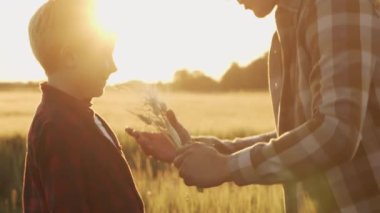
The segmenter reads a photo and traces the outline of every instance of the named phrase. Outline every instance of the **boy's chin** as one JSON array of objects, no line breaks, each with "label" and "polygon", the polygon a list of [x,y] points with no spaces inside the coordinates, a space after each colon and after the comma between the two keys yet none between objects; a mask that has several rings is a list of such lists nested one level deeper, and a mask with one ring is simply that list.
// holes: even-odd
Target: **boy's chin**
[{"label": "boy's chin", "polygon": [[98,89],[94,89],[90,91],[88,91],[87,96],[88,99],[96,98],[102,96],[104,93],[104,88],[96,88]]},{"label": "boy's chin", "polygon": [[93,97],[99,97],[103,95],[104,93],[104,88],[103,88],[99,90],[95,92],[94,91]]}]

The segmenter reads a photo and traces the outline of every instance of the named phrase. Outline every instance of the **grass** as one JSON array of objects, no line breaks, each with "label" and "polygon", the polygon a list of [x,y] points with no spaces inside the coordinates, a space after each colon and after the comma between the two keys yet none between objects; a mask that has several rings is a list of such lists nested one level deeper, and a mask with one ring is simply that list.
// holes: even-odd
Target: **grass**
[{"label": "grass", "polygon": [[[160,93],[161,97],[167,104],[171,108],[176,112],[177,116],[183,124],[194,134],[213,134],[222,137],[232,137],[244,135],[248,135],[253,133],[269,131],[274,128],[274,120],[272,114],[272,106],[268,94],[264,92],[257,93],[249,92],[236,92],[232,93],[201,94],[185,93]],[[137,128],[147,128],[144,124],[128,112],[128,110],[134,110],[141,106],[143,94],[130,90],[121,90],[111,89],[102,98],[94,100],[94,109],[100,113],[112,126],[116,131],[123,130],[125,126],[129,126]]]},{"label": "grass", "polygon": [[[93,101],[95,111],[104,117],[118,135],[132,169],[139,190],[144,200],[147,212],[247,212],[283,212],[283,198],[281,186],[262,186],[254,185],[239,187],[231,183],[225,184],[217,188],[207,189],[202,193],[198,192],[195,187],[187,187],[178,176],[176,169],[171,166],[156,161],[146,157],[136,145],[131,138],[122,131],[128,126],[138,129],[150,130],[129,112],[137,109],[141,106],[143,94],[135,90],[122,90],[114,88],[108,88],[104,96]],[[193,135],[213,135],[223,138],[231,138],[251,135],[272,130],[274,125],[270,96],[264,92],[240,92],[207,94],[175,93],[163,92],[160,97],[176,112],[177,116]],[[14,91],[12,92],[0,92],[0,154],[0,212],[21,212],[20,199],[22,180],[23,161],[25,152],[25,138],[34,112],[40,100],[40,91]],[[308,213],[313,206],[307,203]]]}]

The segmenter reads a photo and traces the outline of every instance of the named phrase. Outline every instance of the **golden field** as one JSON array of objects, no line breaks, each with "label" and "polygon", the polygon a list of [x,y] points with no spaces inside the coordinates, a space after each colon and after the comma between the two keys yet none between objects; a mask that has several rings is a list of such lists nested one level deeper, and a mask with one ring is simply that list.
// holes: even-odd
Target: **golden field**
[{"label": "golden field", "polygon": [[[109,87],[103,97],[93,100],[93,109],[107,120],[119,137],[126,155],[131,165],[138,188],[145,202],[147,212],[179,212],[183,213],[192,212],[279,212],[283,212],[283,198],[281,186],[259,186],[255,185],[239,187],[231,183],[199,192],[193,187],[187,187],[177,175],[176,169],[171,166],[147,158],[127,135],[123,131],[126,126],[147,130],[147,127],[129,112],[138,110],[141,106],[144,94],[140,90],[126,89],[120,89]],[[269,95],[265,92],[200,93],[196,94],[180,92],[182,93],[160,92],[161,99],[165,101],[169,107],[175,111],[179,119],[188,130],[194,135],[213,135],[223,138],[230,138],[246,136],[269,131],[274,128],[274,121],[272,113],[272,108]],[[13,141],[24,141],[34,112],[40,100],[40,91],[21,91],[0,91],[0,153],[6,153],[9,157],[8,162],[12,162],[22,157],[22,153],[7,148]],[[19,184],[14,191],[0,188],[0,212],[11,212],[11,205],[16,207],[15,213],[20,211],[20,181],[15,181]],[[18,171],[11,177],[19,180],[22,176],[20,164],[16,169],[10,171]],[[306,200],[304,207],[306,212],[313,212],[312,202]],[[10,168],[1,168],[5,163],[0,163],[0,172],[4,172],[0,177],[6,176],[5,171]]]}]

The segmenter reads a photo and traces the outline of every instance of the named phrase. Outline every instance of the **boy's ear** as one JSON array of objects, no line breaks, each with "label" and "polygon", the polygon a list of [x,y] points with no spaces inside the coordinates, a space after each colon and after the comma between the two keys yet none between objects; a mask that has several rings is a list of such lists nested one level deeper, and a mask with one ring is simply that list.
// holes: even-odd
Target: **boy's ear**
[{"label": "boy's ear", "polygon": [[77,56],[73,50],[67,46],[64,47],[63,46],[60,52],[60,59],[62,66],[66,68],[70,68],[70,69],[75,67],[77,63]]}]

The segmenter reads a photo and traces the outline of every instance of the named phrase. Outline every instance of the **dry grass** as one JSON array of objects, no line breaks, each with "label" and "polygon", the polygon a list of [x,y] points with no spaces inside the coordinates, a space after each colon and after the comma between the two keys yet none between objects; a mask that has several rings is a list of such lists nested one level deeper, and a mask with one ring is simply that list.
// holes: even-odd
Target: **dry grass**
[{"label": "dry grass", "polygon": [[146,174],[139,172],[135,172],[135,176],[140,191],[145,201],[148,212],[179,212],[183,213],[206,212],[229,212],[233,213],[250,212],[272,212],[274,213],[283,211],[282,204],[281,186],[264,187],[260,186],[249,186],[241,187],[231,184],[224,184],[220,187],[205,190],[201,193],[194,187],[189,188],[178,178],[175,171],[171,171],[163,173],[155,179],[147,178]]},{"label": "dry grass", "polygon": [[[246,135],[259,132],[263,132],[272,130],[274,126],[270,98],[266,92],[234,92],[232,93],[202,94],[184,93],[160,93],[161,97],[176,113],[181,122],[194,134],[213,134],[222,137],[234,137],[238,135]],[[125,126],[129,126],[137,128],[146,128],[143,123],[130,114],[127,110],[133,110],[141,106],[143,94],[137,91],[109,89],[103,97],[94,100],[94,109],[102,115],[113,127],[116,131],[123,130]]]},{"label": "dry grass", "polygon": [[[118,134],[120,139],[124,144],[124,149],[133,169],[136,182],[145,202],[147,212],[236,212],[282,212],[283,194],[280,186],[253,186],[239,187],[233,184],[225,184],[217,188],[207,189],[202,193],[198,192],[194,187],[187,187],[177,175],[177,171],[171,167],[146,158],[131,140],[123,131],[127,125],[138,129],[146,129],[146,126],[128,111],[137,109],[142,102],[143,95],[138,91],[109,88],[103,97],[93,101],[93,108],[106,119]],[[231,138],[249,135],[272,130],[274,125],[270,98],[266,92],[234,92],[232,93],[210,94],[172,93],[161,93],[163,100],[176,112],[178,117],[187,128],[195,135],[214,135],[224,138]],[[0,92],[0,139],[0,143],[13,135],[18,134],[25,137],[27,132],[34,112],[40,100],[40,93],[36,91],[19,91],[15,92]],[[0,207],[9,201],[0,198]],[[17,153],[19,159],[22,154]]]}]

